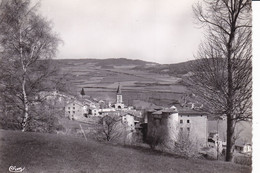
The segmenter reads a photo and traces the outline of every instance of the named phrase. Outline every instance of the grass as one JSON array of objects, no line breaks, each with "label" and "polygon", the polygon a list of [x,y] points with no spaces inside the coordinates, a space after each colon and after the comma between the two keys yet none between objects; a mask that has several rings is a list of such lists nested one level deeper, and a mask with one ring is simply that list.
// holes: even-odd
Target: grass
[{"label": "grass", "polygon": [[112,172],[114,173],[121,172],[186,172],[199,173],[203,172],[212,173],[240,173],[248,173],[252,171],[250,167],[238,165],[230,163],[202,160],[189,160],[172,156],[158,152],[155,152],[148,149],[128,147],[116,146],[109,144],[104,144],[89,140],[86,142],[83,138],[79,138],[71,136],[56,135],[52,134],[28,133],[23,133],[19,131],[10,131],[0,130],[0,172],[3,173],[8,172],[9,166],[26,167],[23,172],[38,173],[51,173],[66,172],[70,173],[97,172]]}]

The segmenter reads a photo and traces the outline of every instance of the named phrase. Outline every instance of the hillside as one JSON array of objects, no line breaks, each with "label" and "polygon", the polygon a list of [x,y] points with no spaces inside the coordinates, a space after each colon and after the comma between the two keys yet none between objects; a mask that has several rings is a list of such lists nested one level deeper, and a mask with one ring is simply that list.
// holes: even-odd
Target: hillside
[{"label": "hillside", "polygon": [[74,93],[78,93],[84,87],[86,94],[98,99],[104,99],[113,102],[115,97],[115,92],[119,82],[123,88],[123,92],[124,102],[130,106],[134,100],[139,100],[148,101],[159,105],[158,101],[163,97],[166,101],[163,105],[169,105],[180,98],[185,93],[187,88],[181,84],[182,78],[174,75],[164,74],[159,73],[155,70],[153,71],[150,69],[155,69],[160,66],[160,64],[138,60],[133,60],[122,58],[117,59],[81,59],[59,60],[55,60],[57,64],[61,67],[61,72],[66,75],[69,85],[74,89]]},{"label": "hillside", "polygon": [[234,164],[217,161],[198,160],[186,159],[180,158],[176,156],[153,151],[149,149],[134,147],[126,147],[99,143],[89,140],[86,142],[84,138],[80,138],[69,136],[46,134],[22,132],[18,131],[10,131],[0,130],[0,172],[4,173],[8,171],[9,166],[13,166],[25,168],[24,173],[33,173],[37,172],[46,173],[52,173],[61,172],[66,173],[91,172],[109,172],[113,173],[124,172],[164,172],[195,173],[207,172],[208,173],[247,173],[251,172],[251,168]]},{"label": "hillside", "polygon": [[186,74],[189,73],[191,65],[194,63],[196,63],[196,60],[190,60],[192,61],[181,62],[183,63],[167,64],[159,64],[152,66],[146,66],[140,65],[134,68],[134,69],[139,70],[150,71],[148,72],[163,74],[168,74],[168,75],[181,77],[181,76]]},{"label": "hillside", "polygon": [[153,65],[160,65],[157,63],[150,62],[139,60],[135,60],[123,58],[110,58],[106,59],[63,59],[55,60],[64,66],[82,64],[92,64],[98,67],[103,68],[114,68],[114,66],[143,66],[148,65],[146,66]]}]

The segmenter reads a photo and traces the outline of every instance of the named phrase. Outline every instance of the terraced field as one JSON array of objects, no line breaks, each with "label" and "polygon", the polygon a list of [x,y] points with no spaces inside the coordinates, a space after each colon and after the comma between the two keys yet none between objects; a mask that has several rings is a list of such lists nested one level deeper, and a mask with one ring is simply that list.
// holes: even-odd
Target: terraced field
[{"label": "terraced field", "polygon": [[72,60],[67,62],[65,60],[62,65],[62,72],[68,75],[70,81],[74,86],[75,92],[79,92],[84,87],[86,94],[99,99],[107,99],[112,101],[115,97],[115,92],[119,83],[120,83],[123,89],[123,95],[125,103],[131,103],[133,99],[138,99],[146,101],[151,101],[155,103],[157,102],[156,100],[164,99],[167,103],[165,104],[171,104],[171,102],[177,100],[187,91],[186,87],[178,83],[183,79],[165,74],[161,74],[133,69],[136,65],[131,64],[127,65],[126,64],[118,65],[99,66],[98,63],[88,62],[83,61],[85,60],[80,60],[74,61]]}]

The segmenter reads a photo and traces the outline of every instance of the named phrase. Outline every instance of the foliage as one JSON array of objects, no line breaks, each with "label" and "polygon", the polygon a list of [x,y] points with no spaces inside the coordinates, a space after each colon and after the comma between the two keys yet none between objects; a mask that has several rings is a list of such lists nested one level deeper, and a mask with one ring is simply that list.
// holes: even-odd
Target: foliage
[{"label": "foliage", "polygon": [[55,56],[59,40],[56,34],[52,32],[52,27],[49,21],[48,21],[37,13],[38,3],[32,7],[29,0],[11,0],[9,1],[2,1],[0,5],[0,49],[1,47],[0,56],[0,77],[1,93],[5,100],[1,100],[2,107],[11,106],[17,112],[22,112],[18,117],[22,114],[22,130],[26,131],[28,120],[33,119],[30,114],[32,111],[31,106],[35,101],[35,97],[38,92],[48,90],[60,85],[59,81],[56,76],[57,72],[57,68],[55,67],[50,59]]},{"label": "foliage", "polygon": [[100,119],[99,124],[101,127],[98,133],[101,134],[103,139],[107,141],[118,140],[120,138],[122,138],[123,133],[123,129],[121,125],[121,118],[116,115],[106,115]]},{"label": "foliage", "polygon": [[190,139],[190,138],[189,134],[184,133],[180,132],[179,135],[177,142],[175,144],[174,153],[175,153],[181,156],[189,158],[196,158],[200,156],[199,151],[200,147],[198,143],[195,139]]},{"label": "foliage", "polygon": [[233,162],[238,164],[250,166],[252,165],[252,156],[242,155],[235,155],[233,159]]},{"label": "foliage", "polygon": [[27,131],[36,132],[49,133],[53,133],[57,131],[58,130],[63,130],[63,128],[61,124],[60,124],[58,120],[62,117],[64,112],[62,110],[58,110],[54,107],[45,103],[46,104],[38,104],[31,106],[30,113],[31,116],[30,117],[28,121],[28,127]]},{"label": "foliage", "polygon": [[164,145],[165,143],[165,136],[162,128],[159,128],[158,130],[151,132],[153,133],[149,135],[146,139],[147,144],[150,144],[148,145],[152,148],[150,149],[154,149],[158,146]]},{"label": "foliage", "polygon": [[84,88],[83,87],[80,93],[83,97],[85,94]]}]

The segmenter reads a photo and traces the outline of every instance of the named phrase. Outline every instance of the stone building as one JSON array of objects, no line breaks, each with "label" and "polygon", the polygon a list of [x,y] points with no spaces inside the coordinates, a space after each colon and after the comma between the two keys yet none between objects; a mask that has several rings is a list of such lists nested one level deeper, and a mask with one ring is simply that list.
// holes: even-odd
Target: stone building
[{"label": "stone building", "polygon": [[201,146],[205,146],[207,145],[208,137],[208,120],[207,113],[191,109],[189,110],[180,110],[179,113],[179,125],[180,133],[184,133],[188,135],[190,140],[196,142],[198,142]]},{"label": "stone building", "polygon": [[148,120],[147,129],[147,134],[146,138],[149,143],[161,143],[165,144],[169,146],[174,146],[175,141],[177,141],[178,137],[178,130],[179,132],[178,125],[178,113],[176,109],[159,109],[161,110],[151,109],[153,110],[148,110],[147,115]]},{"label": "stone building", "polygon": [[199,146],[206,146],[208,137],[208,122],[207,113],[194,110],[182,110],[178,111],[174,106],[170,108],[162,108],[158,107],[147,111],[147,137],[148,141],[152,139],[153,140],[157,140],[162,141],[173,148],[176,141],[177,141],[180,135],[184,135],[188,136],[188,139],[199,144]]},{"label": "stone building", "polygon": [[86,115],[87,115],[88,111],[87,113],[87,108],[80,102],[76,100],[75,100],[71,102],[65,106],[65,116],[69,118],[69,119],[76,120],[80,120],[78,121],[84,120]]}]

